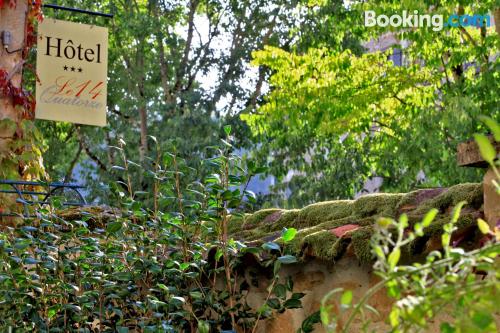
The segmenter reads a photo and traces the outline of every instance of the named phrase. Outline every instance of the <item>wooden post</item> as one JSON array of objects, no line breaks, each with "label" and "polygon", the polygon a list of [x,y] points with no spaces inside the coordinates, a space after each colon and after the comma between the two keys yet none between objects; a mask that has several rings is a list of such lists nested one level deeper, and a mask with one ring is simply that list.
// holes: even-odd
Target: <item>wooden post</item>
[{"label": "wooden post", "polygon": [[[493,182],[495,180],[499,181],[496,176],[493,170],[480,154],[479,148],[474,140],[469,140],[469,141],[459,144],[457,150],[457,161],[460,166],[469,167],[475,167],[488,169],[483,179],[484,212],[485,218],[493,229],[500,222],[500,196],[497,192]],[[495,142],[492,136],[490,136],[490,141],[498,154],[500,151],[500,142]]]},{"label": "wooden post", "polygon": [[[3,87],[7,87],[7,82],[10,87],[20,88],[22,84],[23,55],[26,39],[26,23],[28,11],[28,0],[17,0],[12,7],[9,1],[4,1],[2,8],[0,8],[0,72],[0,80],[3,80]],[[20,177],[19,165],[13,157],[17,154],[16,150],[22,149],[22,147],[16,147],[16,134],[19,124],[22,119],[22,114],[18,107],[15,107],[13,96],[8,94],[8,92],[0,90],[0,178]],[[2,213],[16,211],[17,207],[14,196],[2,195],[0,198],[0,210]],[[0,224],[10,224],[15,223],[16,219],[10,218],[2,218]],[[3,45],[6,41],[10,45]]]},{"label": "wooden post", "polygon": [[[5,71],[13,86],[17,88],[21,87],[22,81],[22,74],[23,64],[22,51],[25,45],[25,36],[28,1],[24,0],[17,0],[15,7],[11,7],[7,1],[0,10],[0,33],[4,32],[10,35],[10,43],[7,51],[3,43],[2,38],[0,38],[0,70]],[[8,166],[15,168],[15,166],[8,163],[12,149],[12,145],[15,138],[16,128],[15,124],[19,123],[21,119],[21,113],[14,106],[13,100],[12,96],[6,96],[0,92],[0,167],[4,170],[0,170],[0,174],[6,175],[18,170],[6,170],[5,167]]]},{"label": "wooden post", "polygon": [[484,206],[485,218],[489,223],[491,227],[500,226],[500,196],[497,191],[493,183],[494,179],[495,181],[500,182],[497,178],[492,168],[490,168],[484,177],[483,183],[484,191]]},{"label": "wooden post", "polygon": [[493,15],[494,17],[495,27],[496,31],[500,38],[500,8],[496,8]]}]

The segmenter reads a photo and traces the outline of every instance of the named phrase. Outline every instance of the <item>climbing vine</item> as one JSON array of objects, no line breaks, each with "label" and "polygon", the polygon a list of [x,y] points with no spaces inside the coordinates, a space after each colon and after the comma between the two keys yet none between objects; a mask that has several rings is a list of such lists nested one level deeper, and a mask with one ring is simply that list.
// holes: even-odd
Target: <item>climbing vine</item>
[{"label": "climbing vine", "polygon": [[[36,30],[36,23],[42,20],[42,0],[26,1],[28,7],[24,30],[24,42],[21,51],[21,59],[18,63],[10,72],[5,69],[0,68],[0,95],[9,101],[18,113],[16,119],[4,119],[0,121],[0,128],[9,132],[14,133],[4,152],[0,153],[0,176],[8,178],[15,177],[29,178],[30,177],[38,177],[44,173],[41,161],[41,152],[39,148],[39,138],[32,120],[34,119],[36,102],[32,92],[24,88],[24,83],[17,87],[12,81],[13,76],[24,68],[32,71],[32,66],[27,62],[31,49],[35,46],[37,41]],[[17,1],[13,0],[8,1],[0,0],[0,9],[8,7],[13,9],[17,6]]]}]

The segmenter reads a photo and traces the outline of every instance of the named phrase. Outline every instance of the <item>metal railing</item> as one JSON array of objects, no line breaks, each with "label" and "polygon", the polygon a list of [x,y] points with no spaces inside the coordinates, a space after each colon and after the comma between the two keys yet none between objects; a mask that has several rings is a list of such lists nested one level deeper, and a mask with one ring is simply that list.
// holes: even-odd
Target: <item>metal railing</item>
[{"label": "metal railing", "polygon": [[[23,217],[30,217],[29,207],[33,205],[40,205],[49,204],[50,197],[64,197],[64,192],[67,189],[76,195],[76,200],[72,201],[66,201],[62,202],[62,205],[67,206],[83,206],[88,205],[80,190],[86,187],[84,186],[76,184],[57,182],[50,183],[26,181],[4,180],[0,180],[0,193],[11,194],[17,195],[16,202],[23,205],[24,210]],[[11,213],[6,213],[0,210],[0,216],[19,216],[19,214]],[[12,189],[3,189],[6,187],[10,187]],[[26,189],[28,187],[31,189]],[[63,195],[58,195],[59,193]]]}]

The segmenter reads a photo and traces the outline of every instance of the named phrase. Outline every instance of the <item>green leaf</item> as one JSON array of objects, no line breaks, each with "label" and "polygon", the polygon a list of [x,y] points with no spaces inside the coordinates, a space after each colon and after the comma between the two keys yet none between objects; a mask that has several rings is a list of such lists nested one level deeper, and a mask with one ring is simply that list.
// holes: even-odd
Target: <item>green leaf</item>
[{"label": "green leaf", "polygon": [[422,221],[422,225],[424,228],[429,226],[432,222],[436,216],[439,211],[437,209],[433,208],[426,214]]},{"label": "green leaf", "polygon": [[50,319],[54,317],[56,315],[60,308],[60,305],[55,305],[53,306],[48,308],[47,313],[48,318]]},{"label": "green leaf", "polygon": [[80,312],[82,311],[81,307],[73,304],[64,304],[62,307],[62,309],[67,309],[72,311],[76,313]]},{"label": "green leaf", "polygon": [[415,234],[418,236],[422,236],[424,235],[422,223],[416,223],[414,227]]},{"label": "green leaf", "polygon": [[385,255],[381,246],[377,245],[374,247],[374,251],[377,256],[382,259],[385,259]]},{"label": "green leaf", "polygon": [[482,330],[484,330],[490,326],[490,325],[493,321],[493,317],[487,312],[484,311],[480,312],[476,312],[472,317],[472,322],[478,327]]},{"label": "green leaf", "polygon": [[208,322],[206,321],[199,320],[198,323],[198,333],[209,333],[210,329],[210,326]]},{"label": "green leaf", "polygon": [[274,288],[274,294],[279,298],[284,298],[286,295],[286,287],[282,284],[277,284]]},{"label": "green leaf", "polygon": [[168,293],[170,292],[170,291],[166,285],[161,283],[159,283],[157,284],[158,288],[159,288]]},{"label": "green leaf", "polygon": [[126,169],[124,167],[115,165],[111,167],[112,170],[125,171]]},{"label": "green leaf", "polygon": [[445,233],[443,234],[442,234],[441,238],[442,242],[442,246],[444,247],[448,247],[450,243],[451,238],[450,234],[446,233]]},{"label": "green leaf", "polygon": [[123,226],[123,223],[121,222],[111,222],[106,225],[106,230],[109,234],[113,234],[121,230]]},{"label": "green leaf", "polygon": [[281,268],[281,262],[278,260],[277,259],[274,263],[273,270],[274,275],[278,275],[279,272]]},{"label": "green leaf", "polygon": [[299,292],[300,293],[293,293],[291,297],[293,299],[301,299],[307,294],[303,293]]},{"label": "green leaf", "polygon": [[479,218],[477,221],[478,225],[479,230],[480,228],[481,233],[485,234],[489,234],[490,233],[490,229],[489,224],[485,221],[483,219]]},{"label": "green leaf", "polygon": [[172,297],[173,304],[174,303],[178,303],[183,304],[185,303],[185,299],[183,297],[176,296]]},{"label": "green leaf", "polygon": [[342,305],[347,306],[351,304],[353,298],[353,294],[351,290],[347,290],[342,294],[341,299],[340,301]]},{"label": "green leaf", "polygon": [[286,256],[281,256],[276,259],[283,264],[289,264],[296,263],[297,261],[296,257],[291,255],[284,255]]},{"label": "green leaf", "polygon": [[224,127],[224,131],[226,135],[230,135],[232,130],[232,129],[231,125],[225,125]]},{"label": "green leaf", "polygon": [[288,228],[290,229],[284,229],[283,233],[282,234],[282,238],[285,243],[292,241],[295,237],[297,233],[297,229],[293,228]]},{"label": "green leaf", "polygon": [[401,253],[401,252],[400,248],[396,248],[389,254],[388,258],[388,262],[391,270],[393,270],[396,266],[399,261]]},{"label": "green leaf", "polygon": [[280,246],[276,243],[272,242],[267,242],[262,245],[262,248],[266,250],[274,250],[279,251],[281,250]]},{"label": "green leaf", "polygon": [[321,320],[320,311],[316,311],[305,319],[302,324],[301,326],[302,332],[300,333],[312,333],[314,330],[314,325],[318,323],[320,323]]},{"label": "green leaf", "polygon": [[290,309],[298,308],[302,308],[302,304],[300,300],[298,299],[290,299],[286,301],[285,300],[284,304],[283,304],[285,308]]},{"label": "green leaf", "polygon": [[396,327],[398,326],[400,322],[399,317],[399,309],[395,308],[394,307],[389,315],[389,320],[392,327]]},{"label": "green leaf", "polygon": [[377,220],[377,224],[382,228],[386,228],[390,226],[392,224],[392,220],[388,218],[381,218]]},{"label": "green leaf", "polygon": [[17,239],[16,243],[14,245],[15,248],[20,250],[24,250],[30,246],[31,245],[31,241],[26,239]]},{"label": "green leaf", "polygon": [[220,248],[218,248],[215,255],[215,260],[218,261],[219,261],[223,254],[223,250]]},{"label": "green leaf", "polygon": [[294,285],[292,276],[288,276],[286,283],[287,290],[291,292],[293,291],[293,287]]},{"label": "green leaf", "polygon": [[333,306],[329,304],[326,305],[322,305],[320,309],[320,317],[321,321],[324,326],[328,326],[330,323],[330,313],[334,320],[335,320],[335,315],[333,311],[332,312]]},{"label": "green leaf", "polygon": [[497,142],[500,142],[500,125],[493,119],[489,117],[485,116],[481,116],[480,118],[490,129],[493,134],[494,137]]},{"label": "green leaf", "polygon": [[197,291],[194,291],[189,293],[190,295],[193,299],[197,299],[198,300],[203,298],[203,294],[201,292]]},{"label": "green leaf", "polygon": [[36,259],[31,257],[28,257],[24,259],[24,264],[33,265],[39,263],[40,261]]},{"label": "green leaf", "polygon": [[408,225],[408,216],[406,214],[402,214],[399,218],[399,222],[401,226],[403,229],[407,227]]},{"label": "green leaf", "polygon": [[448,323],[445,322],[440,325],[440,332],[443,333],[455,333],[456,331],[457,330]]},{"label": "green leaf", "polygon": [[454,208],[452,216],[452,223],[456,223],[458,220],[459,219],[462,208],[466,203],[465,201],[462,201],[458,203]]},{"label": "green leaf", "polygon": [[22,230],[28,232],[34,232],[38,230],[38,228],[31,226],[26,226],[22,227]]},{"label": "green leaf", "polygon": [[113,274],[114,278],[120,281],[129,281],[133,278],[132,277],[131,273],[127,272],[117,272]]},{"label": "green leaf", "polygon": [[267,301],[267,305],[273,309],[279,309],[281,305],[280,301],[276,298],[271,298]]},{"label": "green leaf", "polygon": [[480,152],[485,161],[491,164],[493,164],[493,162],[496,157],[496,153],[495,149],[488,138],[488,137],[482,134],[475,134],[474,137],[479,147]]}]

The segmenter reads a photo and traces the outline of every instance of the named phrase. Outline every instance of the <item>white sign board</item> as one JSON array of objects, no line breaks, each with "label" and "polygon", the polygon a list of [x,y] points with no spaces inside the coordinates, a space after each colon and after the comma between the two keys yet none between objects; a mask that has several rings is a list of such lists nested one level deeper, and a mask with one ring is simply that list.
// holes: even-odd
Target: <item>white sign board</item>
[{"label": "white sign board", "polygon": [[57,121],[63,121],[81,124],[100,126],[106,126],[107,72],[107,62],[108,32],[107,28],[45,18],[38,26],[37,73],[39,80],[36,91],[36,118]]}]

